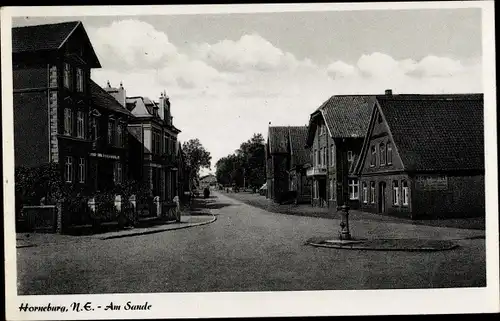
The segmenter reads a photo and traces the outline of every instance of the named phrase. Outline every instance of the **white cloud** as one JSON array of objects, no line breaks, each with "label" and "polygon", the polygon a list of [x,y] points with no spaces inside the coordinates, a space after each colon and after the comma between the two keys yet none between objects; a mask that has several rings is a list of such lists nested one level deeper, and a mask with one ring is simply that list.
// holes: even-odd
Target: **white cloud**
[{"label": "white cloud", "polygon": [[439,57],[430,55],[426,57],[420,61],[415,69],[415,72],[425,77],[444,77],[458,75],[462,73],[465,69],[461,62],[447,57]]},{"label": "white cloud", "polygon": [[335,61],[335,62],[328,65],[327,70],[328,74],[332,75],[334,78],[339,77],[349,77],[357,75],[358,71],[355,67],[346,63],[342,61]]},{"label": "white cloud", "polygon": [[147,23],[136,20],[123,20],[112,23],[110,26],[96,29],[89,28],[88,33],[99,58],[107,68],[120,69],[118,68],[137,69],[151,67],[166,60],[176,59],[178,55],[177,49],[169,40],[167,35],[163,32],[157,31],[154,27]]},{"label": "white cloud", "polygon": [[305,64],[311,64],[310,60],[302,62],[296,59],[294,55],[288,52],[284,52],[262,37],[257,34],[243,35],[239,40],[235,41],[229,40],[223,40],[214,44],[205,43],[194,46],[194,53],[201,59],[211,65],[221,70],[242,72],[250,70],[265,71],[287,70],[295,68],[302,63]]}]

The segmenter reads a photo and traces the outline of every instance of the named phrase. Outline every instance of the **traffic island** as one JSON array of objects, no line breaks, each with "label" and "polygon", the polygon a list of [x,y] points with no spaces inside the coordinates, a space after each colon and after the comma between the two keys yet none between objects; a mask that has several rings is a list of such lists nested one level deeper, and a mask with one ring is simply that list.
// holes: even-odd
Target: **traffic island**
[{"label": "traffic island", "polygon": [[307,240],[305,244],[317,247],[331,248],[336,249],[361,250],[392,251],[439,251],[450,250],[459,246],[457,244],[451,241],[443,240],[431,240],[409,239],[357,239],[343,240],[339,238],[312,238]]}]

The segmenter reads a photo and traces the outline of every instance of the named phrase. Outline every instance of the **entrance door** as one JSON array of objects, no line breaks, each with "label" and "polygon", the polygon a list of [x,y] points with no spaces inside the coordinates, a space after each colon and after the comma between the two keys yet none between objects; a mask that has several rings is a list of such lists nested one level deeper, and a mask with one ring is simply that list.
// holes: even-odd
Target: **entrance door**
[{"label": "entrance door", "polygon": [[386,211],[386,183],[384,182],[380,182],[379,185],[379,190],[378,209],[379,213],[385,213]]}]

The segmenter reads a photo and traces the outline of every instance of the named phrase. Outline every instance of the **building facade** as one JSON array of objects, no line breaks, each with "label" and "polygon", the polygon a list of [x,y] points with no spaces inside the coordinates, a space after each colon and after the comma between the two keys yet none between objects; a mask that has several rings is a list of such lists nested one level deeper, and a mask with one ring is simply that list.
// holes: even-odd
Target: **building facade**
[{"label": "building facade", "polygon": [[95,191],[101,191],[123,183],[129,178],[129,165],[128,130],[127,130],[129,122],[134,116],[118,102],[115,98],[94,82],[90,81],[90,86],[92,99],[92,103],[89,118],[90,139],[92,140],[92,146],[89,159],[89,167],[91,183]]},{"label": "building facade", "polygon": [[93,184],[90,180],[88,168],[93,147],[89,123],[92,104],[92,89],[90,77],[91,69],[101,67],[81,21],[12,28],[14,133],[15,145],[15,166],[34,167],[52,162],[59,165],[61,177],[67,184],[84,188],[91,188]]},{"label": "building facade", "polygon": [[147,184],[151,191],[151,196],[159,196],[161,200],[170,202],[178,194],[179,180],[178,165],[179,159],[178,155],[177,136],[180,132],[173,124],[173,120],[169,98],[165,93],[161,93],[158,103],[146,97],[126,97],[125,90],[121,83],[119,88],[114,88],[109,85],[105,88],[107,92],[115,96],[119,102],[129,110],[134,116],[128,124],[130,155],[129,159],[130,177]]},{"label": "building facade", "polygon": [[311,163],[309,151],[306,149],[305,144],[307,139],[308,127],[306,126],[296,126],[292,127],[289,127],[289,146],[290,154],[289,185],[289,190],[293,192],[293,196],[296,204],[305,203],[310,203],[311,199],[311,181],[307,179],[306,173],[307,171],[307,165]]},{"label": "building facade", "polygon": [[298,203],[306,201],[310,194],[310,188],[305,178],[305,167],[308,161],[308,155],[305,149],[305,134],[307,131],[307,126],[270,126],[268,130],[268,137],[265,149],[266,153],[266,167],[267,197],[278,203],[293,201]]},{"label": "building facade", "polygon": [[311,202],[312,206],[333,208],[346,204],[353,208],[359,208],[359,180],[353,171],[357,159],[360,153],[366,131],[369,123],[371,112],[370,102],[374,97],[367,95],[350,95],[348,96],[333,96],[320,106],[310,117],[306,146],[310,153],[311,164],[307,168],[306,174],[312,185],[312,197]]},{"label": "building facade", "polygon": [[377,96],[373,104],[372,113],[368,133],[364,142],[360,159],[356,166],[356,173],[360,176],[361,194],[361,210],[413,219],[470,216],[484,216],[485,210],[484,162],[483,98],[482,94],[459,95],[393,95],[390,90],[384,95]]}]

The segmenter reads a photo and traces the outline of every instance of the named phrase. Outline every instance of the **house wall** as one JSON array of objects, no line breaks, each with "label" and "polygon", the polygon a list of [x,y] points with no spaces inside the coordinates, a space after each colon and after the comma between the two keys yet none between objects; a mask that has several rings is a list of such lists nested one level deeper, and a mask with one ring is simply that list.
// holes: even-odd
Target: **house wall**
[{"label": "house wall", "polygon": [[23,166],[34,167],[49,162],[50,153],[49,150],[49,122],[48,99],[48,90],[27,92],[14,92],[13,97],[14,138],[15,166]]},{"label": "house wall", "polygon": [[413,209],[413,218],[440,217],[462,217],[485,216],[485,183],[483,174],[475,175],[468,175],[465,173],[461,175],[416,175],[414,180]]},{"label": "house wall", "polygon": [[[412,198],[414,193],[413,190],[413,179],[405,173],[387,173],[385,174],[373,174],[363,175],[360,180],[360,195],[359,208],[363,211],[385,215],[389,215],[404,218],[412,218],[413,201]],[[403,199],[402,181],[406,181],[408,185],[408,194],[409,196],[408,205],[403,205],[402,199]],[[398,188],[399,200],[398,204],[394,204],[393,195],[393,182],[398,181]],[[372,198],[370,188],[372,181],[375,186],[375,199]],[[367,187],[367,198],[365,201],[363,190],[363,183],[365,183]],[[385,182],[385,198],[382,193],[380,183]],[[380,207],[381,197],[385,203],[385,210],[382,211]]]},{"label": "house wall", "polygon": [[289,176],[287,172],[289,165],[289,157],[284,154],[276,154],[272,155],[273,171],[273,176],[271,180],[272,187],[271,198],[276,202],[280,202],[288,191],[289,183]]}]

